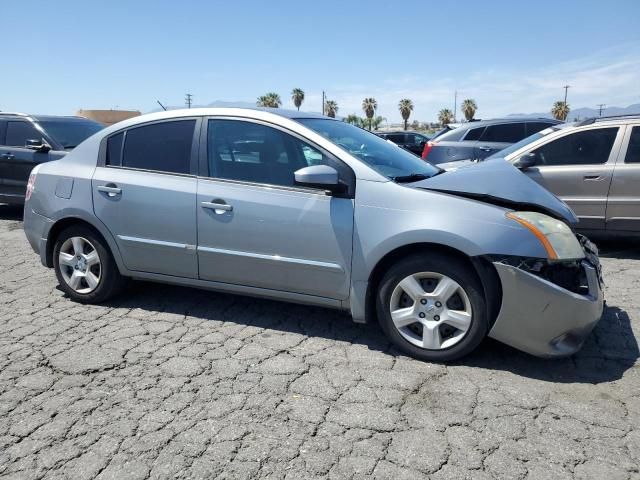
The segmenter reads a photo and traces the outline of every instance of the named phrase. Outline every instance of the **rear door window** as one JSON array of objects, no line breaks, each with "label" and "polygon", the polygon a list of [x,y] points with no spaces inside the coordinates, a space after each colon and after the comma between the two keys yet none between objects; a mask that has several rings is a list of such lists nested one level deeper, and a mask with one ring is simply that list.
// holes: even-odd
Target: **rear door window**
[{"label": "rear door window", "polygon": [[24,121],[8,121],[6,131],[6,146],[25,147],[28,140],[41,140],[43,137],[42,133],[37,130],[30,122]]},{"label": "rear door window", "polygon": [[548,143],[538,148],[534,151],[538,156],[540,166],[603,164],[607,162],[618,131],[618,127],[612,127],[608,128],[591,129],[570,134]]},{"label": "rear door window", "polygon": [[525,124],[523,123],[506,123],[504,124],[500,124],[487,126],[481,138],[481,141],[487,142],[515,143],[526,137]]},{"label": "rear door window", "polygon": [[[164,122],[133,128],[126,131],[121,163],[123,167],[183,174],[190,173],[191,153],[196,120],[191,119],[174,121]],[[114,149],[117,141],[113,136],[114,140]],[[114,153],[113,162],[117,161]]]}]

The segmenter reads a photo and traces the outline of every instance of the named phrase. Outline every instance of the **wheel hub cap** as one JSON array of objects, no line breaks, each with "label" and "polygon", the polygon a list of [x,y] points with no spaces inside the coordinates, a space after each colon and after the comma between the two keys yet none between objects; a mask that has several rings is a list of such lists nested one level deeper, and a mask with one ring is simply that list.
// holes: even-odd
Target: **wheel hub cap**
[{"label": "wheel hub cap", "polygon": [[85,294],[90,293],[97,288],[101,279],[101,262],[98,253],[93,244],[83,237],[71,237],[64,242],[60,249],[58,260],[60,272],[66,284],[78,293]]},{"label": "wheel hub cap", "polygon": [[449,277],[433,272],[421,272],[409,276],[399,282],[392,293],[390,304],[391,317],[394,325],[400,334],[409,342],[421,348],[432,350],[438,350],[448,348],[462,340],[470,328],[472,316],[471,304],[468,296],[459,284]]}]

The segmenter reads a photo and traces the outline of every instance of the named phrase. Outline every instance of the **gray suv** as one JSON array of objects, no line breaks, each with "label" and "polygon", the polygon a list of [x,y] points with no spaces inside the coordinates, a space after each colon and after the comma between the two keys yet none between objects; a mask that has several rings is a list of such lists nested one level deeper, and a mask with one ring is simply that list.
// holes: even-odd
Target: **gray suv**
[{"label": "gray suv", "polygon": [[448,169],[448,163],[464,160],[481,160],[535,133],[562,122],[555,120],[543,118],[513,118],[473,121],[463,124],[457,128],[441,135],[425,144],[421,157],[436,165],[444,164],[443,168]]},{"label": "gray suv", "polygon": [[605,117],[586,120],[578,123],[558,125],[540,132],[496,154],[494,158],[503,158],[517,166],[529,177],[560,197],[575,211],[580,220],[577,227],[590,233],[623,234],[640,234],[640,114],[620,117]]},{"label": "gray suv", "polygon": [[487,161],[459,171],[445,172],[369,132],[337,120],[298,112],[216,108],[163,112],[120,122],[89,138],[61,160],[39,165],[30,175],[24,214],[24,227],[27,238],[44,265],[54,268],[61,288],[75,301],[90,303],[103,302],[122,290],[128,278],[150,280],[348,310],[356,322],[378,321],[391,342],[408,354],[425,360],[448,361],[472,352],[487,335],[527,352],[543,356],[560,356],[575,352],[598,321],[603,309],[599,260],[594,245],[570,229],[577,219],[565,204],[503,160]]},{"label": "gray suv", "polygon": [[53,160],[59,159],[81,142],[104,127],[100,124],[91,120],[79,117],[30,115],[18,113],[0,112],[0,203],[23,204],[29,174],[35,165]]}]

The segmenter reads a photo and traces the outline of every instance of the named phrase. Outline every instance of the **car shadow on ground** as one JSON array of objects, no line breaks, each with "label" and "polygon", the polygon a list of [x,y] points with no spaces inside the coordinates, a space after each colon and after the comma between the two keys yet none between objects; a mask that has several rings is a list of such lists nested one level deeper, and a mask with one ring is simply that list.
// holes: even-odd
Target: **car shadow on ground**
[{"label": "car shadow on ground", "polygon": [[640,259],[640,238],[625,238],[619,237],[615,238],[599,237],[590,237],[598,247],[599,251],[599,256],[603,258],[628,259]]},{"label": "car shadow on ground", "polygon": [[19,205],[0,204],[0,220],[4,220],[21,221],[23,220],[23,207]]},{"label": "car shadow on ground", "polygon": [[[354,344],[392,356],[403,355],[387,341],[377,323],[364,325],[355,324],[346,313],[328,309],[167,285],[136,281],[132,283],[124,294],[108,303],[112,307],[147,310],[152,313],[163,312],[178,314],[209,321],[224,321],[232,324],[249,326]],[[615,381],[623,376],[624,372],[632,367],[640,356],[640,352],[627,313],[616,306],[607,306],[601,321],[587,340],[582,350],[572,357],[557,359],[543,359],[534,357],[487,338],[475,352],[452,365],[495,370],[509,371],[517,375],[546,381],[564,383],[598,383]]]}]

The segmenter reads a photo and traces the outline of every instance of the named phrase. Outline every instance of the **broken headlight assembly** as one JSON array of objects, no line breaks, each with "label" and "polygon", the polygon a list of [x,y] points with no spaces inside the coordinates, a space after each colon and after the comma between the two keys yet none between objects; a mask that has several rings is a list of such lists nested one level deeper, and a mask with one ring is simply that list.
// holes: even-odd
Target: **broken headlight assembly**
[{"label": "broken headlight assembly", "polygon": [[584,251],[580,243],[571,229],[562,221],[541,213],[528,211],[522,211],[520,212],[510,212],[506,214],[507,217],[517,222],[526,228],[540,241],[546,252],[549,260],[553,261],[564,260],[577,260],[585,257]]}]

